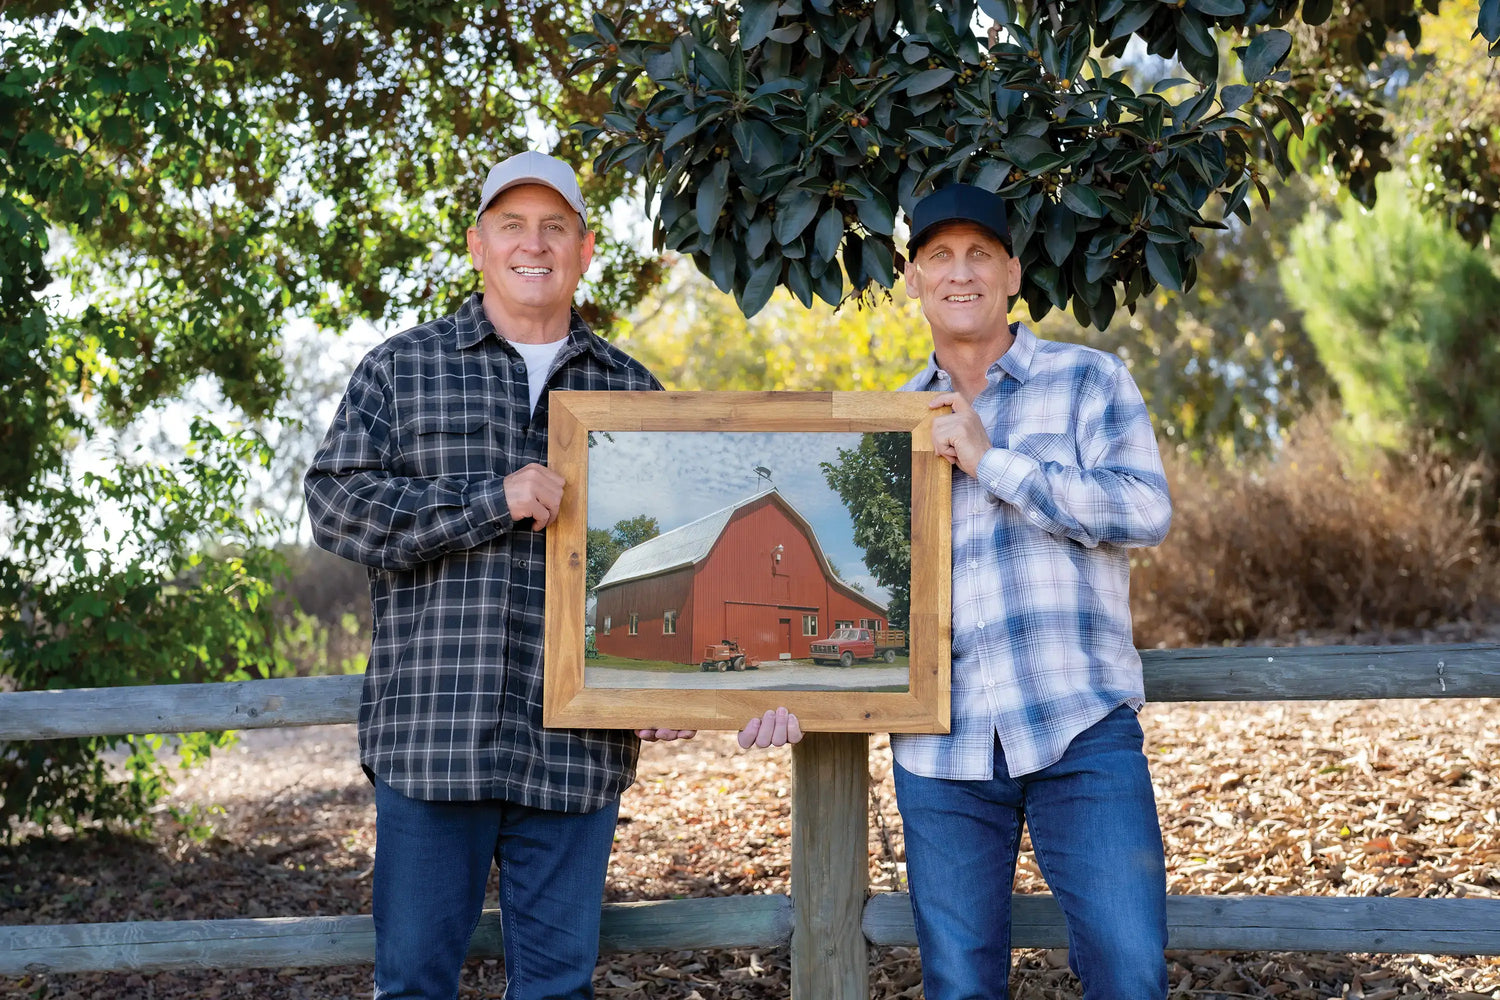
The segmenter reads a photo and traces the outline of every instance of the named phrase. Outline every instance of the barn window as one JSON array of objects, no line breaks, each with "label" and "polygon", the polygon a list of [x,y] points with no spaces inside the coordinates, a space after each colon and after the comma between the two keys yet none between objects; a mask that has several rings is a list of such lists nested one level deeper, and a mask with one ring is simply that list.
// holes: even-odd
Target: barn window
[{"label": "barn window", "polygon": [[631,612],[628,618],[628,635],[637,635],[639,630],[639,617],[638,613]]},{"label": "barn window", "polygon": [[678,612],[675,610],[665,610],[663,613],[663,634],[668,635],[674,635],[677,631],[677,616]]},{"label": "barn window", "polygon": [[803,614],[803,636],[818,636],[818,616],[814,614]]},{"label": "barn window", "polygon": [[873,630],[876,629],[876,620],[872,619],[861,619],[860,627]]},{"label": "barn window", "polygon": [[609,635],[611,628],[611,617],[606,615],[603,619],[602,630],[602,634]]},{"label": "barn window", "polygon": [[834,627],[836,629],[842,629],[853,628],[854,624],[852,620],[836,620]]}]

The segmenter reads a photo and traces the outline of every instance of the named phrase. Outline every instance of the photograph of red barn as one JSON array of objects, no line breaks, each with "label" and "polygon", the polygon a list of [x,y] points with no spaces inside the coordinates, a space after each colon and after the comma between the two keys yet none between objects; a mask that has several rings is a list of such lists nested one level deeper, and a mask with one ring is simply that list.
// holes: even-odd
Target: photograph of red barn
[{"label": "photograph of red barn", "polygon": [[594,613],[595,641],[601,654],[682,663],[697,663],[705,646],[730,638],[758,660],[806,659],[809,645],[839,627],[887,628],[887,609],[840,580],[824,554],[808,521],[774,488],[651,539],[623,552],[597,585]]}]

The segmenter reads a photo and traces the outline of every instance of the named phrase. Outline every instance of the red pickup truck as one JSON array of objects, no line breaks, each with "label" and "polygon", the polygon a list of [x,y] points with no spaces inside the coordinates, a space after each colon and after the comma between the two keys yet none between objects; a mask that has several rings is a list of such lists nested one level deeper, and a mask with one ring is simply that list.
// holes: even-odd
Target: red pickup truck
[{"label": "red pickup truck", "polygon": [[847,668],[857,660],[869,660],[880,659],[887,663],[893,663],[899,653],[906,653],[906,632],[898,630],[873,630],[866,628],[841,628],[834,631],[828,638],[810,645],[810,657],[815,664],[836,663]]}]

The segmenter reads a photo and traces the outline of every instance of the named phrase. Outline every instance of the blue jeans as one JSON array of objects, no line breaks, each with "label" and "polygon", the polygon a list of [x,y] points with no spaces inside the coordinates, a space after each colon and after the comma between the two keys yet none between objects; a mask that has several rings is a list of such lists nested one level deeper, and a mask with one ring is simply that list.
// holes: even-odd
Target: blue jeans
[{"label": "blue jeans", "polygon": [[606,870],[618,813],[618,801],[589,814],[574,814],[537,809],[503,801],[431,802],[408,798],[376,779],[377,834],[373,902],[376,941],[375,1000],[452,1000],[457,996],[461,966],[482,910],[492,859],[499,867],[507,1000],[588,1000],[594,996],[591,981],[598,954],[600,915]]},{"label": "blue jeans", "polygon": [[1010,965],[1010,900],[1023,823],[1029,826],[1037,862],[1065,915],[1070,966],[1082,983],[1084,1000],[1161,1000],[1167,993],[1164,851],[1138,721],[1129,706],[1123,706],[1075,738],[1059,761],[1041,771],[1012,779],[997,741],[993,778],[971,781],[925,778],[895,767],[895,788],[905,833],[906,859],[927,1000],[1006,1000]]}]

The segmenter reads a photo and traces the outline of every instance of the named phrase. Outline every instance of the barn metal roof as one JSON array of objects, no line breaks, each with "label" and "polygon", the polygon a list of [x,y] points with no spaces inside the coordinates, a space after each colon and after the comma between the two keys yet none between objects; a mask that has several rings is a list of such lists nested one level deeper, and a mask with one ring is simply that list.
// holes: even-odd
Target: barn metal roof
[{"label": "barn metal roof", "polygon": [[633,580],[654,576],[698,563],[707,557],[735,512],[770,497],[774,498],[806,533],[826,576],[860,600],[884,611],[885,606],[867,595],[854,591],[834,573],[811,526],[785,497],[773,487],[697,520],[662,534],[624,551],[596,585],[596,590]]},{"label": "barn metal roof", "polygon": [[707,556],[735,511],[764,495],[764,493],[737,504],[723,509],[655,537],[624,551],[600,580],[596,589],[630,580],[656,575],[696,563]]}]

